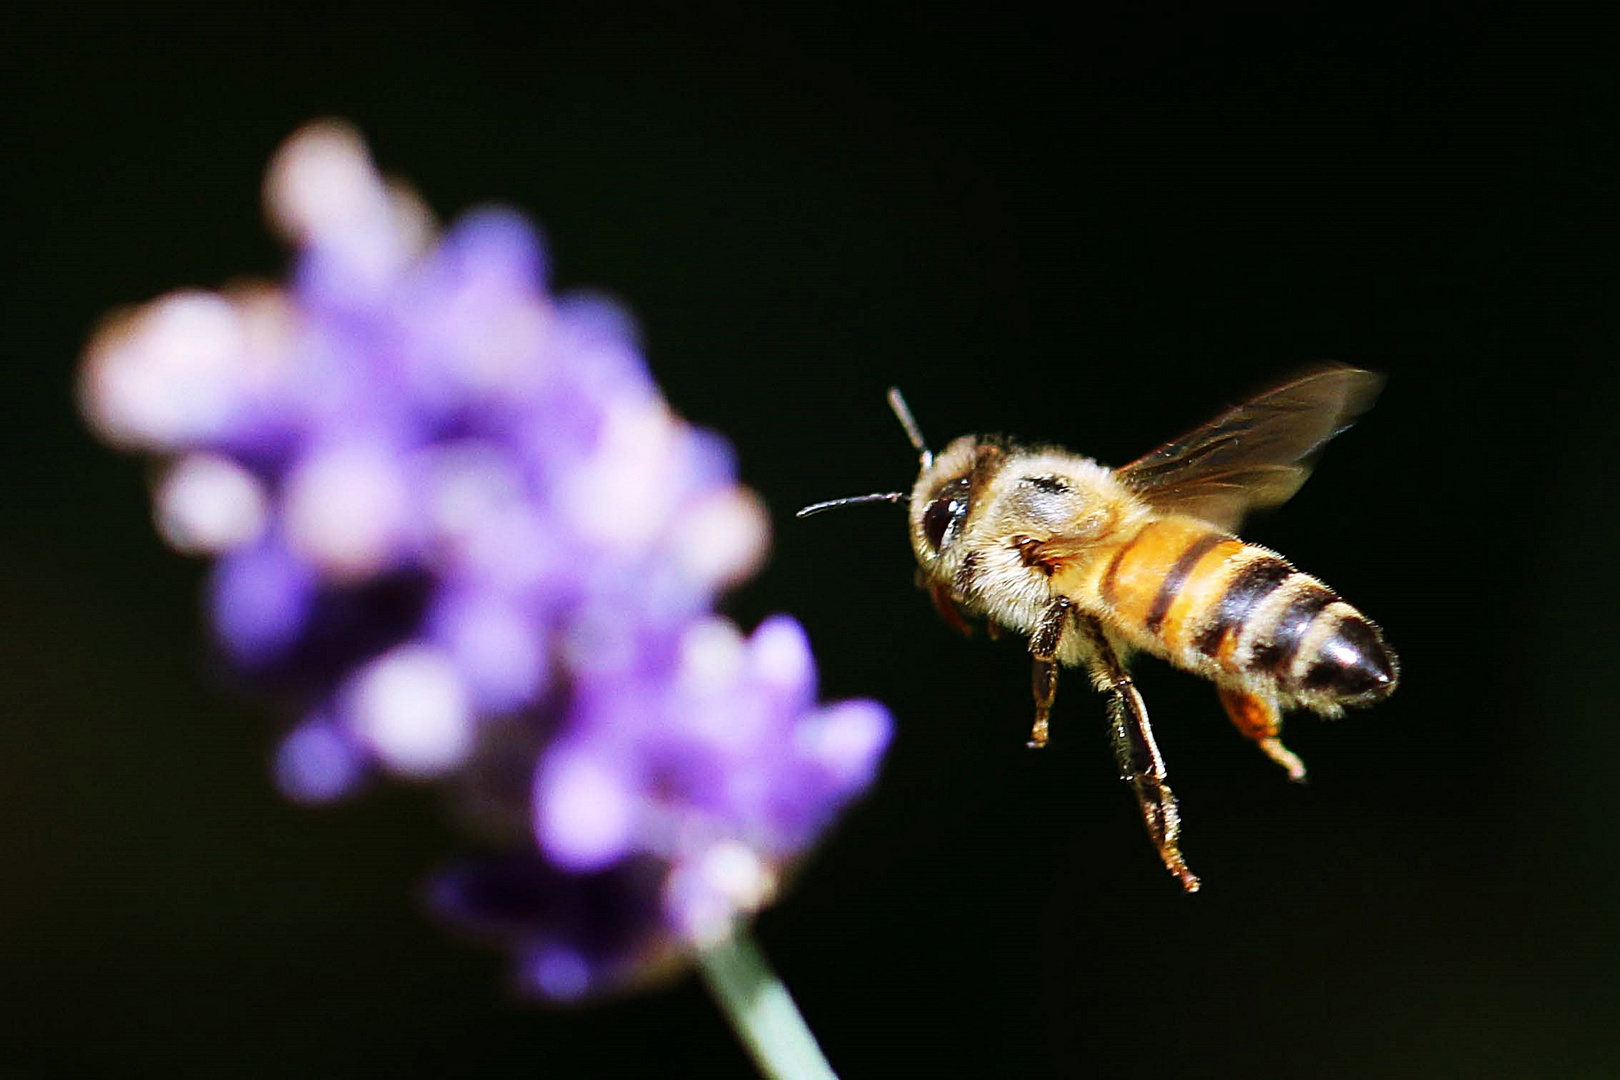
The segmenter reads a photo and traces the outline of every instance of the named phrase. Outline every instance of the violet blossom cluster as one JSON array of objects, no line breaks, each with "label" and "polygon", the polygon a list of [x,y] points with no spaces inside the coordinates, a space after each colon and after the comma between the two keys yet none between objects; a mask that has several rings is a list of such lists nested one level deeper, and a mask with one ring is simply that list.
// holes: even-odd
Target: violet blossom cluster
[{"label": "violet blossom cluster", "polygon": [[316,123],[297,133],[273,158],[265,185],[268,214],[297,250],[290,284],[176,292],[109,319],[90,342],[81,374],[81,408],[105,441],[161,459],[152,494],[158,530],[175,549],[214,558],[206,591],[211,629],[229,669],[297,717],[274,759],[278,785],[299,802],[336,800],[374,776],[446,782],[497,842],[493,853],[440,876],[432,891],[436,905],[460,925],[487,932],[514,950],[520,985],[548,997],[572,998],[633,979],[718,939],[773,897],[783,875],[874,776],[891,731],[888,713],[868,700],[817,706],[813,655],[796,621],[775,615],[746,636],[713,610],[719,592],[756,572],[766,552],[768,520],[759,498],[739,484],[727,443],[680,420],[658,394],[625,313],[601,298],[549,294],[540,239],[520,216],[500,209],[471,213],[440,235],[415,193],[378,176],[357,134],[338,123]]}]

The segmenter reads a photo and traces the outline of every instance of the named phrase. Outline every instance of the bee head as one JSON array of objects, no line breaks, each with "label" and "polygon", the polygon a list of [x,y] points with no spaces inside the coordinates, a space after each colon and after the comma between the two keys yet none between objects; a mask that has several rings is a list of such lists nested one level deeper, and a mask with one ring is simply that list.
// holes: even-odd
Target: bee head
[{"label": "bee head", "polygon": [[961,532],[972,502],[974,470],[983,450],[987,448],[972,436],[964,436],[952,442],[940,456],[925,461],[910,494],[908,505],[912,546],[920,563],[931,564],[948,550]]}]

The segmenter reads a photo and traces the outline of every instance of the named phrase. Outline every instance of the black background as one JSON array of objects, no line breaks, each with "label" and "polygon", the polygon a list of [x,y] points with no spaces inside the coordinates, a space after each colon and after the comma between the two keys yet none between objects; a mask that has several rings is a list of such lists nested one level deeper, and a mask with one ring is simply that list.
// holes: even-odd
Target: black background
[{"label": "black background", "polygon": [[[843,1076],[1597,1077],[1616,1074],[1615,667],[1615,364],[1620,345],[1620,73],[1593,27],[1481,19],[1472,7],[1340,22],[1265,14],[959,18],[935,12],[544,11],[522,17],[323,8],[260,23],[219,17],[14,24],[4,35],[4,512],[0,536],[0,1076],[748,1076],[749,1066],[695,981],[589,1010],[553,1012],[508,1002],[497,957],[446,938],[417,908],[418,879],[458,849],[430,791],[394,789],[327,812],[285,806],[265,776],[275,724],[209,681],[194,600],[200,568],[163,550],[147,523],[143,465],[93,445],[71,411],[75,357],[100,312],[168,290],[281,270],[256,197],[268,153],[306,118],[343,115],[446,217],[488,200],[524,207],[550,234],[558,284],[607,287],[639,313],[654,369],[678,409],[727,433],[778,523],[775,560],[730,606],[742,621],[789,609],[810,628],[828,696],[875,695],[895,710],[899,733],[882,780],[758,931]],[[1290,730],[1313,781],[1297,789],[1231,731],[1207,685],[1150,662],[1139,673],[1183,805],[1185,851],[1207,887],[1187,898],[1158,865],[1102,738],[1102,702],[1071,678],[1059,697],[1050,752],[1027,753],[1028,661],[1015,644],[953,638],[914,589],[900,514],[878,506],[795,524],[791,509],[818,499],[909,485],[915,463],[881,397],[898,383],[935,444],[972,429],[1051,439],[1118,464],[1286,371],[1320,357],[1387,371],[1386,395],[1289,506],[1246,530],[1326,580],[1382,624],[1403,659],[1403,687],[1387,705],[1329,725],[1300,716]]]}]

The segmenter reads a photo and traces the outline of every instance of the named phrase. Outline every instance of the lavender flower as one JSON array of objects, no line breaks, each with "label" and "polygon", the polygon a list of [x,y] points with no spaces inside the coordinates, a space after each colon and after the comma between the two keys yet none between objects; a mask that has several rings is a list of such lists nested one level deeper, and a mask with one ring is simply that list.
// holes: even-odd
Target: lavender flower
[{"label": "lavender flower", "polygon": [[215,558],[206,599],[214,637],[230,670],[297,717],[274,759],[275,780],[291,799],[323,803],[380,776],[449,783],[481,826],[503,839],[496,852],[440,876],[431,893],[454,921],[512,947],[520,986],[550,998],[572,998],[637,979],[728,939],[735,923],[771,901],[785,872],[873,778],[891,730],[888,714],[871,701],[816,706],[814,658],[797,622],[777,615],[746,636],[712,610],[718,593],[760,567],[768,525],[760,499],[740,485],[725,441],[680,421],[658,395],[625,313],[600,298],[548,294],[541,241],[523,219],[503,209],[471,213],[439,237],[418,198],[377,176],[355,132],[323,122],[301,130],[274,157],[265,186],[270,217],[297,248],[291,284],[173,293],[110,320],[89,343],[80,386],[84,414],[107,442],[163,459],[153,499],[158,530],[175,549]]}]

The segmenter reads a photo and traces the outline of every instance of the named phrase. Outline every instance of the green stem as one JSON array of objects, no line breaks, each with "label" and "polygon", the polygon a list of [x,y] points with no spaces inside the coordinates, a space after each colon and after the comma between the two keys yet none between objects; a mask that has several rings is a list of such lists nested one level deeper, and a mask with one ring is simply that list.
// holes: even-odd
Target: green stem
[{"label": "green stem", "polygon": [[786,988],[753,941],[746,926],[739,922],[729,937],[700,953],[699,966],[709,990],[761,1073],[767,1080],[838,1080]]}]

